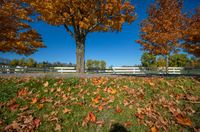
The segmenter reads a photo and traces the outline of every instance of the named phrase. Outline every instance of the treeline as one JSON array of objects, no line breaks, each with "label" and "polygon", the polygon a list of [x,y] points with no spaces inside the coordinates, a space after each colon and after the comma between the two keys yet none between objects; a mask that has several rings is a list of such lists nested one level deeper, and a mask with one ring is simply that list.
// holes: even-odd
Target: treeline
[{"label": "treeline", "polygon": [[[186,54],[174,54],[170,56],[169,57],[169,66],[172,67],[191,67],[195,68],[196,67],[200,67],[200,59],[195,57],[190,57]],[[141,58],[141,63],[143,67],[165,67],[166,65],[166,58],[162,56],[156,56],[156,55],[145,52],[144,52]]]},{"label": "treeline", "polygon": [[8,59],[0,58],[0,64],[3,65],[8,65],[16,67],[17,66],[21,66],[25,67],[23,66],[32,67],[64,67],[71,66],[75,66],[75,64],[70,63],[66,64],[68,63],[55,62],[51,63],[47,61],[39,62],[38,62],[35,60],[31,58],[25,59],[26,58],[16,59],[10,60]]},{"label": "treeline", "polygon": [[86,65],[87,69],[90,70],[102,70],[106,69],[106,62],[103,60],[89,60],[91,59],[87,60]]}]

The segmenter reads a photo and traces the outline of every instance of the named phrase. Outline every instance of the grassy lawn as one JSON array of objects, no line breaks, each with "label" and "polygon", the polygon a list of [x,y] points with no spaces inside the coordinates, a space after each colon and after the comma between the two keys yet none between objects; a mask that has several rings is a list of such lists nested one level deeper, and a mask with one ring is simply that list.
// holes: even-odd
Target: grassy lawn
[{"label": "grassy lawn", "polygon": [[144,77],[111,77],[77,78],[35,78],[25,77],[21,78],[13,77],[0,77],[0,131],[29,131],[33,130],[40,131],[98,131],[113,131],[116,129],[131,131],[150,131],[154,132],[159,131],[196,131],[200,130],[200,78],[172,77],[168,78],[154,77],[150,78]]}]

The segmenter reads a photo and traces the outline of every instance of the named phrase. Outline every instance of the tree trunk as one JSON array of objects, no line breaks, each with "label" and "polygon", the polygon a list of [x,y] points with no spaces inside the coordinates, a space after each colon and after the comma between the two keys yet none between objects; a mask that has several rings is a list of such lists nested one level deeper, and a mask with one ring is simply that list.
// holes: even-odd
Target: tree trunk
[{"label": "tree trunk", "polygon": [[76,41],[76,72],[79,73],[84,73],[85,71],[85,38],[77,38]]},{"label": "tree trunk", "polygon": [[166,74],[168,74],[169,61],[169,55],[166,55]]}]

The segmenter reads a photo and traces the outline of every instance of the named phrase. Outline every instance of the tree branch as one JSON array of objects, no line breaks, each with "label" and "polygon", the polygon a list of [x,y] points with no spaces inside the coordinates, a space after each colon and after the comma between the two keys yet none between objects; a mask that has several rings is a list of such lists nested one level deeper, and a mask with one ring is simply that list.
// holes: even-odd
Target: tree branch
[{"label": "tree branch", "polygon": [[72,37],[73,38],[75,38],[74,33],[70,30],[66,24],[64,24],[64,26],[66,30]]}]

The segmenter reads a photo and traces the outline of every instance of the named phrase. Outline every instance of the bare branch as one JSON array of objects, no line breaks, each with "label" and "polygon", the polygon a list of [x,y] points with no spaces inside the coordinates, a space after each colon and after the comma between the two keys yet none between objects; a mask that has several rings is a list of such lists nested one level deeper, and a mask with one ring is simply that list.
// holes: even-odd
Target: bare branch
[{"label": "bare branch", "polygon": [[73,38],[75,38],[74,34],[65,23],[64,26],[66,30],[72,37]]}]

